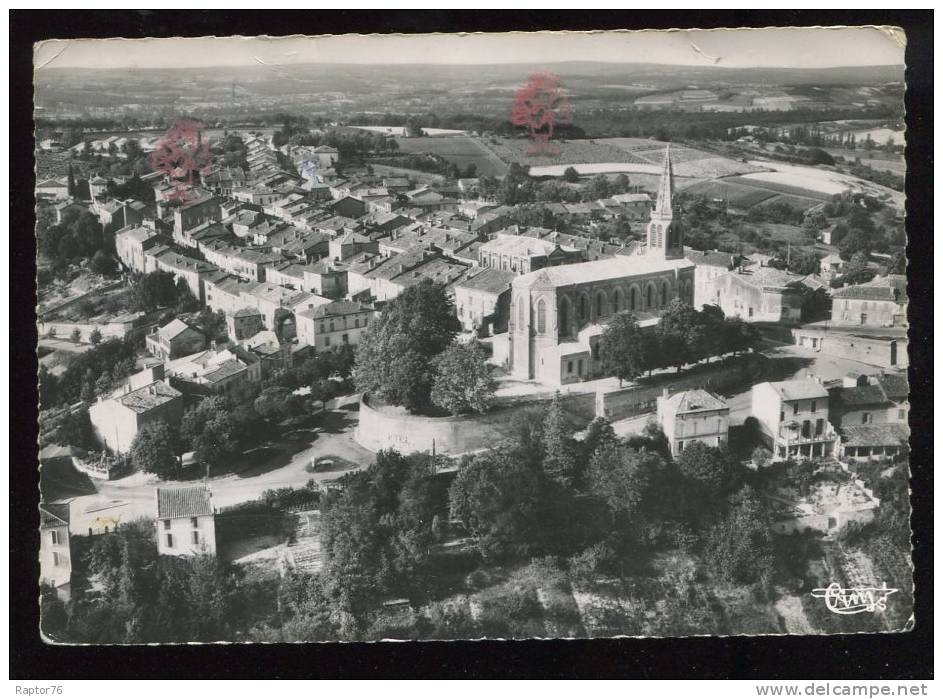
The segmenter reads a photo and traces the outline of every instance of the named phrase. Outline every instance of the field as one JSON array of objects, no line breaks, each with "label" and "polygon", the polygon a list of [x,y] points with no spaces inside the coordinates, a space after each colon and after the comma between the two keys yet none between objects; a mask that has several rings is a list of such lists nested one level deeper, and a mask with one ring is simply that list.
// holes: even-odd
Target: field
[{"label": "field", "polygon": [[731,207],[744,210],[777,196],[775,192],[765,189],[747,185],[739,184],[728,179],[719,181],[709,181],[696,184],[685,190],[686,193],[702,195],[711,198],[726,199]]},{"label": "field", "polygon": [[[657,174],[662,166],[666,143],[645,139],[619,138],[554,141],[552,146],[560,151],[556,154],[535,156],[528,153],[533,144],[529,139],[505,139],[488,140],[486,146],[506,163],[517,162],[531,166],[533,174],[539,176],[560,176],[566,166],[574,166],[581,175],[618,172]],[[693,178],[714,178],[764,171],[764,167],[734,160],[682,145],[675,145],[670,148],[675,176]]]},{"label": "field", "polygon": [[749,174],[744,176],[728,178],[731,182],[765,188],[780,194],[784,194],[826,201],[830,200],[833,195],[846,191],[847,187],[837,182],[805,175],[787,172],[763,172]]},{"label": "field", "polygon": [[429,153],[437,155],[463,169],[472,162],[476,167],[478,175],[505,176],[508,166],[492,153],[475,138],[468,136],[448,136],[438,137],[396,138],[401,153]]}]

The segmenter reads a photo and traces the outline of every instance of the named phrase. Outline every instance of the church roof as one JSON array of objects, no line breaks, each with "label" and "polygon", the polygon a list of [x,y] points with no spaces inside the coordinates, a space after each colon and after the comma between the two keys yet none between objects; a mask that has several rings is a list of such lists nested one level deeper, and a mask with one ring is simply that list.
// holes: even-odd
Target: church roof
[{"label": "church roof", "polygon": [[685,259],[661,259],[654,255],[618,255],[614,257],[581,263],[564,265],[546,268],[517,277],[512,284],[516,287],[548,286],[559,287],[650,274],[659,272],[693,268],[695,264]]}]

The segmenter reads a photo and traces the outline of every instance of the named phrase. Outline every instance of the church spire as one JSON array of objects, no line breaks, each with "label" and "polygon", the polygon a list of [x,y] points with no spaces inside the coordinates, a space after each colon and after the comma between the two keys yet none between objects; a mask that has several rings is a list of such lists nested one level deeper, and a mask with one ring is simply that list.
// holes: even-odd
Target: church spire
[{"label": "church spire", "polygon": [[656,203],[655,214],[661,216],[672,216],[672,208],[673,175],[670,152],[670,144],[666,147],[660,183]]},{"label": "church spire", "polygon": [[677,259],[683,256],[683,239],[680,220],[674,220],[673,212],[673,175],[670,152],[670,146],[666,146],[662,172],[657,195],[656,204],[649,221],[647,235],[647,253],[665,259]]}]

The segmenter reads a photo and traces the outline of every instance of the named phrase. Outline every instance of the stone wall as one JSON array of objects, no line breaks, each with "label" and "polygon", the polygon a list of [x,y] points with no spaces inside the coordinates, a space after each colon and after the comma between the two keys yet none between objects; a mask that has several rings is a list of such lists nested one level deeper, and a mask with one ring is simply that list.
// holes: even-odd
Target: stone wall
[{"label": "stone wall", "polygon": [[[361,400],[358,425],[355,434],[356,442],[373,451],[392,448],[403,453],[432,451],[434,441],[437,453],[457,454],[490,448],[500,441],[513,436],[515,416],[535,408],[544,408],[557,392],[549,390],[541,393],[501,398],[495,408],[485,415],[469,415],[458,417],[429,417],[410,414],[398,407],[372,407],[367,396]],[[654,411],[657,398],[666,386],[670,392],[698,387],[719,391],[749,379],[755,361],[763,361],[756,355],[747,355],[687,371],[681,375],[661,374],[618,390],[602,394],[600,400],[595,393],[560,393],[564,412],[575,429],[583,429],[598,413],[599,406],[603,408],[608,419],[614,421]]]}]

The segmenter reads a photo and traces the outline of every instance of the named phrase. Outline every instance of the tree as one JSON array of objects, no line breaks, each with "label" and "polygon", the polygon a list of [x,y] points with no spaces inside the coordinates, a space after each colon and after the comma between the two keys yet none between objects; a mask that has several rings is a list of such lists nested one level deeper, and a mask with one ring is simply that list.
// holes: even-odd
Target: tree
[{"label": "tree", "polygon": [[414,413],[428,406],[434,378],[434,358],[446,349],[460,331],[460,324],[452,311],[442,286],[427,280],[405,290],[388,305],[381,317],[373,321],[362,336],[356,352],[354,379],[358,390],[374,393],[384,400],[403,406]]},{"label": "tree", "polygon": [[576,169],[572,166],[568,166],[564,171],[563,176],[564,181],[571,183],[575,183],[579,181],[579,175]]},{"label": "tree", "polygon": [[612,446],[618,444],[618,438],[609,420],[604,417],[598,416],[593,419],[587,427],[583,440],[583,458],[588,462],[599,448]]},{"label": "tree", "polygon": [[160,307],[176,306],[178,298],[178,292],[173,274],[158,270],[141,276],[136,279],[132,288],[137,307],[141,310],[150,311]]},{"label": "tree", "polygon": [[433,404],[448,410],[455,416],[468,412],[484,413],[489,409],[494,397],[496,382],[492,375],[492,367],[487,364],[487,355],[476,341],[466,343],[455,342],[434,359],[435,375],[430,397]]},{"label": "tree", "polygon": [[176,432],[164,420],[160,419],[142,426],[133,440],[130,450],[130,457],[132,465],[137,469],[146,473],[153,473],[164,480],[178,473],[180,463],[178,459],[179,446]]},{"label": "tree", "polygon": [[255,399],[253,406],[257,414],[267,420],[277,422],[292,417],[300,412],[299,398],[286,388],[279,386],[274,386],[263,389],[259,396]]},{"label": "tree", "polygon": [[689,516],[697,523],[713,518],[715,514],[723,511],[726,496],[739,487],[739,471],[737,462],[724,450],[714,447],[710,447],[700,441],[694,441],[687,444],[676,460],[679,472],[684,481],[685,502]]},{"label": "tree", "polygon": [[652,532],[664,518],[674,501],[668,465],[661,455],[643,450],[639,451],[619,444],[610,444],[597,450],[590,463],[587,473],[587,490],[606,507],[609,517],[609,530],[615,538],[626,537],[640,544],[645,544],[651,541]]},{"label": "tree", "polygon": [[498,559],[510,555],[532,555],[540,553],[544,533],[541,527],[541,495],[545,488],[540,471],[533,468],[516,454],[513,449],[495,449],[485,453],[466,458],[461,464],[449,492],[450,516],[459,522],[477,540],[477,547],[486,560]]},{"label": "tree", "polygon": [[796,274],[807,275],[814,274],[819,271],[819,259],[813,250],[796,250],[790,254],[788,264],[788,270]]},{"label": "tree", "polygon": [[734,504],[727,516],[711,529],[708,534],[705,549],[705,557],[715,575],[725,581],[740,583],[768,582],[772,572],[774,561],[771,522],[764,503],[752,488],[745,486],[734,498]]},{"label": "tree", "polygon": [[659,340],[659,347],[663,362],[662,366],[675,366],[679,371],[684,364],[698,361],[706,356],[705,347],[706,334],[701,314],[691,306],[678,299],[673,299],[667,306],[659,320],[656,330]]},{"label": "tree", "polygon": [[600,340],[599,349],[603,370],[606,374],[618,377],[621,387],[623,381],[635,379],[644,373],[646,367],[642,341],[642,332],[634,315],[629,312],[620,312],[611,321]]},{"label": "tree", "polygon": [[89,336],[89,342],[93,345],[98,345],[102,340],[102,334],[100,330],[96,326],[92,331]]},{"label": "tree", "polygon": [[838,246],[840,255],[842,259],[849,260],[857,253],[861,253],[867,256],[871,253],[872,245],[871,234],[859,229],[853,228],[839,241]]},{"label": "tree", "polygon": [[227,399],[220,396],[206,397],[185,413],[181,426],[181,438],[190,445],[196,459],[213,467],[221,465],[239,452],[236,437],[238,426]]},{"label": "tree", "polygon": [[581,474],[577,473],[577,463],[572,437],[573,431],[567,421],[562,405],[560,394],[556,393],[546,411],[542,425],[543,461],[543,469],[546,476],[564,488],[569,488],[579,481]]},{"label": "tree", "polygon": [[70,335],[70,339],[73,343],[77,343],[81,341],[81,332],[79,328],[74,328]]}]

